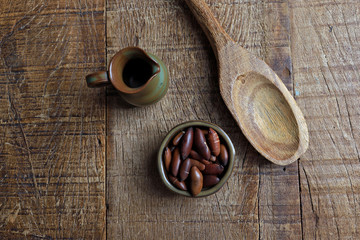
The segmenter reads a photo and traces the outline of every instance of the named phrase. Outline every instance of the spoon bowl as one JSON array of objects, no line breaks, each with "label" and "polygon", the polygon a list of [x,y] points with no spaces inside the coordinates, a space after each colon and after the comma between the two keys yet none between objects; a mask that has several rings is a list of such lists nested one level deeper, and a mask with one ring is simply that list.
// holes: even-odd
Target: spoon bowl
[{"label": "spoon bowl", "polygon": [[203,0],[185,0],[209,39],[217,59],[219,71],[219,83],[221,95],[225,103],[244,134],[257,151],[270,161],[279,165],[286,165],[291,163],[298,159],[307,149],[308,145],[308,131],[305,119],[300,109],[292,96],[276,73],[263,61],[259,59],[238,44],[233,41],[220,25],[209,8]]}]

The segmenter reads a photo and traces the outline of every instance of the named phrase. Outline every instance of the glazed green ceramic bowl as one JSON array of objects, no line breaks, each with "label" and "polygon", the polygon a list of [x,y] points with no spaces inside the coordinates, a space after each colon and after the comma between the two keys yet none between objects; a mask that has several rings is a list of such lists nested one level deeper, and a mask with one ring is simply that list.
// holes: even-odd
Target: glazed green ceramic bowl
[{"label": "glazed green ceramic bowl", "polygon": [[170,183],[167,177],[167,173],[165,168],[163,159],[164,151],[165,147],[168,146],[177,133],[190,127],[213,128],[218,134],[221,142],[227,147],[229,159],[227,166],[225,168],[219,183],[214,186],[210,188],[205,188],[197,195],[194,197],[203,197],[208,196],[215,193],[223,186],[230,176],[232,172],[234,164],[235,150],[231,140],[227,134],[218,126],[214,124],[208,122],[202,121],[190,121],[181,124],[173,128],[166,136],[162,142],[158,153],[157,160],[157,164],[161,179],[168,189],[175,193],[189,197],[193,197],[189,191],[180,190]]}]

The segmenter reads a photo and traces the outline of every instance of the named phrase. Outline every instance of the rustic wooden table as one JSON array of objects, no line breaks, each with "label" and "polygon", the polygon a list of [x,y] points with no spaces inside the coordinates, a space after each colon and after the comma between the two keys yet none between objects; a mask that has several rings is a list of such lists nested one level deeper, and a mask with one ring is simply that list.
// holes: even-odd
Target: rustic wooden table
[{"label": "rustic wooden table", "polygon": [[[269,64],[277,72],[294,96],[303,111],[309,127],[310,143],[308,151],[297,162],[285,167],[271,164],[257,153],[242,134],[220,97],[215,58],[207,39],[183,0],[94,0],[73,1],[57,0],[45,1],[1,0],[0,5],[0,239],[41,238],[112,239],[360,239],[360,2],[356,0],[337,1],[315,0],[246,1],[242,0],[206,0],[224,28],[232,38]],[[234,171],[225,186],[216,194],[206,198],[192,199],[174,195],[162,185],[155,166],[155,155],[162,139],[171,128],[182,122],[196,119],[209,121],[219,125],[230,134],[237,151]],[[87,89],[84,75],[99,70],[104,70],[112,55],[120,49],[128,46],[138,46],[162,58],[168,66],[171,80],[169,91],[165,98],[158,103],[144,108],[134,108],[125,103],[111,87],[100,89]]]}]

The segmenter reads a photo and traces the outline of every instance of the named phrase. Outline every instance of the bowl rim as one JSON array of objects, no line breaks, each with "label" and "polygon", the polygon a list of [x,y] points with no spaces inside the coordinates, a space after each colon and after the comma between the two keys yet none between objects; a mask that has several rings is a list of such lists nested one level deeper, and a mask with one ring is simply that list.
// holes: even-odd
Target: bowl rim
[{"label": "bowl rim", "polygon": [[167,174],[163,162],[163,152],[165,148],[176,134],[181,130],[185,129],[191,126],[194,127],[198,126],[201,127],[210,127],[214,129],[226,143],[229,156],[229,160],[226,171],[219,183],[212,187],[201,191],[196,197],[203,197],[208,196],[215,193],[221,189],[231,175],[233,170],[235,155],[235,149],[233,144],[230,138],[222,128],[215,124],[206,121],[198,120],[191,120],[177,125],[168,132],[164,138],[160,146],[157,157],[157,163],[158,171],[163,182],[167,188],[176,193],[189,197],[195,197],[188,191],[180,190],[173,186],[169,181],[166,176]]}]

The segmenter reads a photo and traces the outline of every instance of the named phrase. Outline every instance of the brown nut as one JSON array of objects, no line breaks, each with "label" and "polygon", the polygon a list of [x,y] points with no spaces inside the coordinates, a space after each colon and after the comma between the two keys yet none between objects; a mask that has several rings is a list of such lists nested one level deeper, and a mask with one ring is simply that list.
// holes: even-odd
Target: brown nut
[{"label": "brown nut", "polygon": [[210,175],[219,175],[223,172],[224,168],[222,165],[218,164],[207,164],[209,165],[205,165],[205,170],[204,168],[203,174]]},{"label": "brown nut", "polygon": [[181,140],[182,136],[186,133],[183,131],[180,132],[174,137],[172,142],[174,146],[177,146]]},{"label": "brown nut", "polygon": [[180,181],[175,177],[171,175],[168,176],[168,177],[171,183],[176,187],[181,190],[187,191],[187,187],[185,183],[186,182]]},{"label": "brown nut", "polygon": [[229,152],[225,142],[220,141],[220,132],[215,131],[214,128],[209,127],[205,128],[197,125],[193,125],[178,131],[172,136],[174,136],[165,147],[163,151],[163,160],[164,171],[166,168],[168,182],[178,189],[186,191],[195,197],[201,193],[203,188],[210,189],[219,183],[224,176],[224,172],[227,167],[229,159]]},{"label": "brown nut", "polygon": [[186,159],[186,160],[181,163],[179,173],[180,181],[184,181],[188,176],[190,171],[191,165],[192,167],[191,162],[189,158]]},{"label": "brown nut", "polygon": [[205,165],[199,161],[194,159],[190,159],[191,165],[191,166],[195,166],[201,171],[203,171],[205,169]]},{"label": "brown nut", "polygon": [[194,150],[191,150],[190,153],[190,157],[193,159],[200,160],[204,158]]},{"label": "brown nut", "polygon": [[190,171],[190,180],[191,178],[190,186],[190,190],[193,196],[194,196],[198,195],[201,191],[203,186],[203,176],[199,169],[195,166],[193,166]]},{"label": "brown nut", "polygon": [[198,128],[195,129],[194,138],[194,146],[197,150],[200,155],[207,160],[209,159],[211,154],[210,151],[209,147],[207,145],[203,132]]},{"label": "brown nut", "polygon": [[207,137],[210,150],[211,150],[211,153],[217,157],[220,153],[220,142],[219,137],[216,131],[211,128],[209,128],[208,135]]},{"label": "brown nut", "polygon": [[219,158],[223,166],[226,166],[228,163],[228,153],[226,148],[225,145],[221,144],[220,147],[220,153]]},{"label": "brown nut", "polygon": [[166,171],[169,172],[171,161],[171,150],[167,147],[166,147],[164,152],[164,156],[163,159]]},{"label": "brown nut", "polygon": [[205,137],[208,133],[208,130],[206,129],[201,129],[201,130],[203,133]]},{"label": "brown nut", "polygon": [[204,159],[203,159],[199,161],[205,165],[213,164],[211,162]]},{"label": "brown nut", "polygon": [[181,157],[183,160],[187,158],[192,148],[194,137],[194,132],[192,127],[189,127],[186,131],[183,137],[182,138],[180,149],[181,149]]},{"label": "brown nut", "polygon": [[180,156],[179,148],[177,146],[173,152],[173,154],[171,164],[171,171],[172,175],[176,177],[178,174],[181,161]]},{"label": "brown nut", "polygon": [[206,187],[211,187],[217,184],[218,182],[219,184],[220,179],[215,175],[203,175],[203,185],[204,189]]}]

